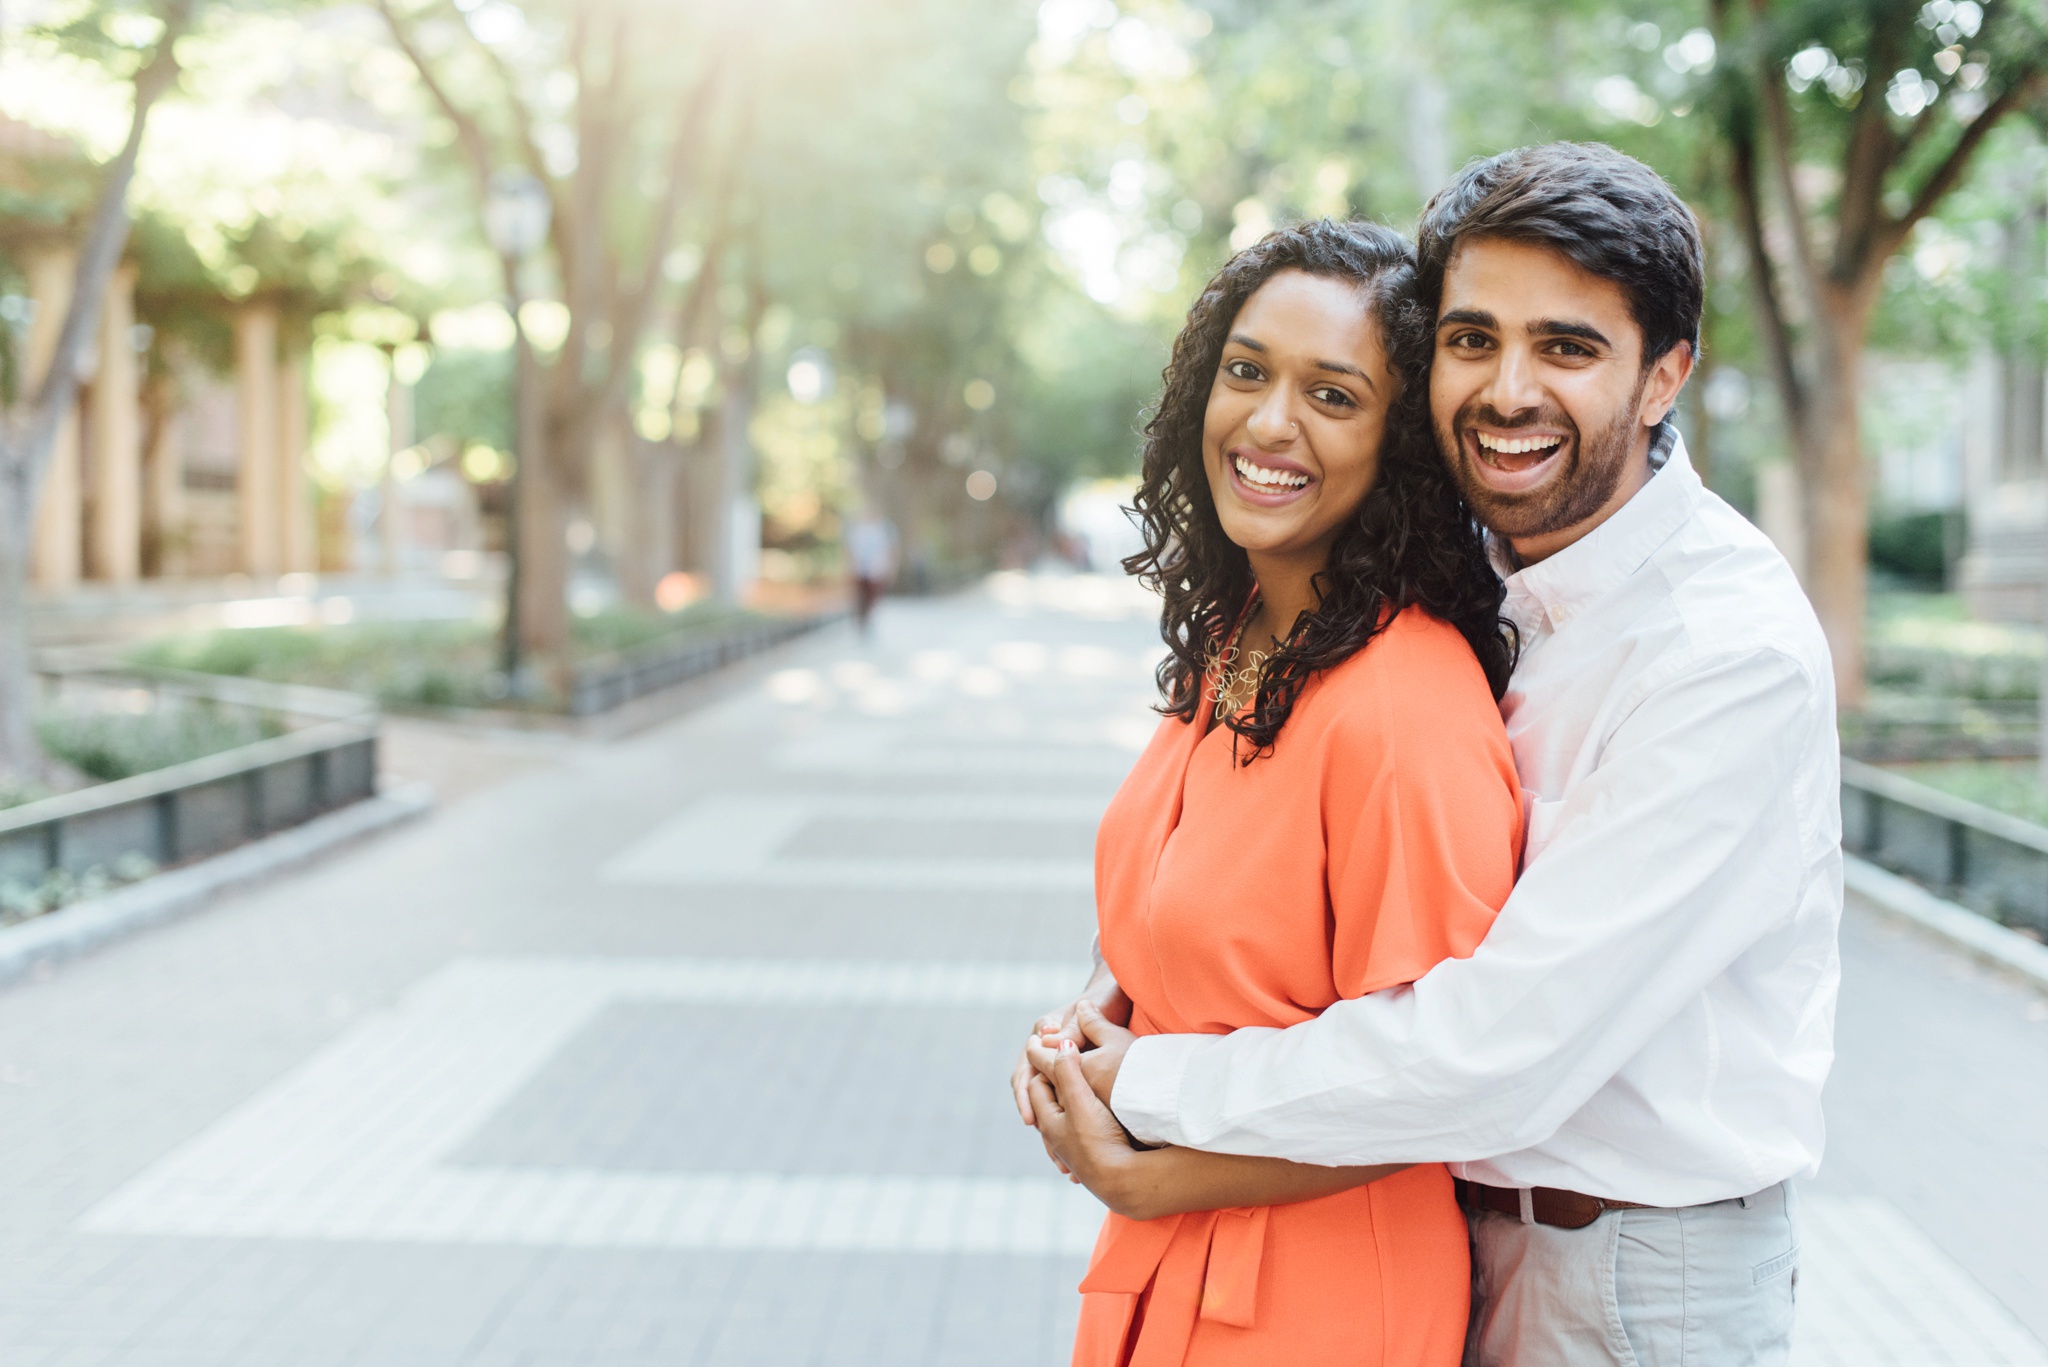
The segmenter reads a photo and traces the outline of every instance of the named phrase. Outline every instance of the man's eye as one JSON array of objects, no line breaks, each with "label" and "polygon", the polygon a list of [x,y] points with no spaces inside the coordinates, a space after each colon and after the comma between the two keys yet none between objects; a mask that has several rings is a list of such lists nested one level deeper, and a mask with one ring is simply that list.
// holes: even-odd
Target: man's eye
[{"label": "man's eye", "polygon": [[1258,369],[1252,362],[1240,359],[1227,363],[1225,368],[1227,374],[1234,378],[1249,381],[1254,381],[1262,378]]},{"label": "man's eye", "polygon": [[1573,358],[1584,358],[1594,355],[1589,349],[1575,342],[1563,341],[1554,344],[1553,349],[1555,354]]},{"label": "man's eye", "polygon": [[1445,344],[1452,349],[1481,350],[1488,344],[1485,335],[1474,332],[1454,334]]}]

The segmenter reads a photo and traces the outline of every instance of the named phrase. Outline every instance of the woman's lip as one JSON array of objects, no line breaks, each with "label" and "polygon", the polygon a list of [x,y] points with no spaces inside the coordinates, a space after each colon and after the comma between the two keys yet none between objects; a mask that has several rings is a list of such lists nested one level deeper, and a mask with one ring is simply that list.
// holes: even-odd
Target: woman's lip
[{"label": "woman's lip", "polygon": [[[1500,468],[1489,461],[1489,453],[1479,444],[1478,429],[1468,429],[1470,464],[1477,479],[1495,492],[1512,495],[1522,493],[1534,488],[1548,478],[1551,469],[1569,441],[1569,436],[1558,434],[1558,442],[1546,455],[1534,460],[1524,468],[1512,470]],[[1515,440],[1554,435],[1549,433],[1529,432],[1525,430],[1505,439]],[[1525,460],[1530,457],[1526,454],[1505,457],[1511,460]],[[1488,436],[1500,435],[1489,430]]]},{"label": "woman's lip", "polygon": [[1245,502],[1262,507],[1280,507],[1297,500],[1315,486],[1316,482],[1312,474],[1294,462],[1255,458],[1248,454],[1243,458],[1266,469],[1283,469],[1310,476],[1308,483],[1284,489],[1268,489],[1251,484],[1240,475],[1237,467],[1238,453],[1232,450],[1227,458],[1231,486],[1236,495]]},{"label": "woman's lip", "polygon": [[1307,467],[1288,458],[1245,448],[1233,448],[1227,453],[1234,470],[1237,459],[1241,458],[1250,463],[1268,469],[1280,470],[1314,477],[1314,472]]}]

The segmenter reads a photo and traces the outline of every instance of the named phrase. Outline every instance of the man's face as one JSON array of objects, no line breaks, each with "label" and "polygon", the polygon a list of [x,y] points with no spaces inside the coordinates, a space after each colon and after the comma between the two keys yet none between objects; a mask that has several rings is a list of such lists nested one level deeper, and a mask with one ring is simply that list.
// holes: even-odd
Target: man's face
[{"label": "man's face", "polygon": [[1467,501],[1485,526],[1510,539],[1525,563],[1553,554],[1605,520],[1647,482],[1649,433],[1668,413],[1692,365],[1689,346],[1676,346],[1646,370],[1642,363],[1643,337],[1620,286],[1589,273],[1552,248],[1512,241],[1481,239],[1463,244],[1448,264],[1440,308],[1431,381],[1431,408],[1438,443]]}]

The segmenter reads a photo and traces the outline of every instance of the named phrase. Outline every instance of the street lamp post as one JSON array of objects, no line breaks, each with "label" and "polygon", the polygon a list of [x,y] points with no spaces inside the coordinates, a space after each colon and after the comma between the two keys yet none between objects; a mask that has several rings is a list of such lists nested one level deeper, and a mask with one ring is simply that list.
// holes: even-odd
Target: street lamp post
[{"label": "street lamp post", "polygon": [[553,207],[546,187],[536,176],[520,168],[504,168],[491,176],[484,206],[484,230],[503,264],[508,308],[514,325],[513,470],[508,492],[506,522],[507,572],[501,662],[507,690],[514,696],[525,695],[523,633],[520,619],[522,491],[535,450],[534,427],[530,406],[536,389],[533,354],[522,324],[521,266],[547,238]]}]

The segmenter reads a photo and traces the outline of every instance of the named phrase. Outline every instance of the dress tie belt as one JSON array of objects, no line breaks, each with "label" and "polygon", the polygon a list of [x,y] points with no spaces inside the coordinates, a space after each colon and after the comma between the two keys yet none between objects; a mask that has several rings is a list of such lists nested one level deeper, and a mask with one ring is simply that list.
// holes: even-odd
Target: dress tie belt
[{"label": "dress tie belt", "polygon": [[1254,1326],[1257,1290],[1270,1207],[1260,1206],[1200,1212],[1141,1222],[1109,1214],[1095,1260],[1080,1286],[1080,1291],[1125,1294],[1132,1298],[1124,1320],[1125,1332],[1142,1294],[1151,1286],[1154,1294],[1146,1304],[1144,1330],[1129,1367],[1181,1367],[1198,1318],[1246,1329]]}]

